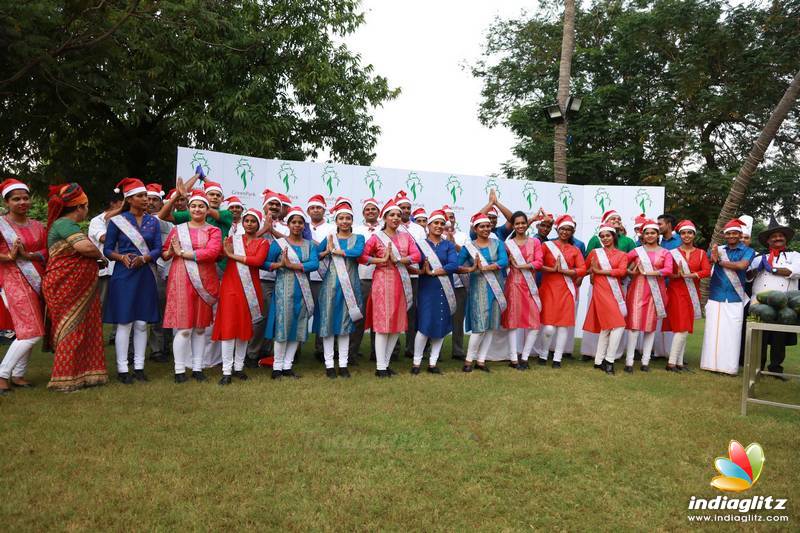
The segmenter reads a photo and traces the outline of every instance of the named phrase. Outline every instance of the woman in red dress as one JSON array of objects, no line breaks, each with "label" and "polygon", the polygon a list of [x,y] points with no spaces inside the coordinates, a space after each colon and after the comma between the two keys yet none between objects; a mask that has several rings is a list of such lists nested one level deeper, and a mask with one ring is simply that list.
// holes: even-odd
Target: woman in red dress
[{"label": "woman in red dress", "polygon": [[662,330],[674,332],[668,363],[666,367],[666,371],[679,372],[684,368],[683,359],[688,335],[693,332],[694,320],[701,317],[699,293],[700,280],[711,275],[711,267],[707,254],[702,250],[694,246],[696,231],[694,224],[687,219],[678,223],[675,228],[683,241],[679,248],[670,250],[674,265],[667,291],[668,296],[667,309],[667,317],[662,324]]},{"label": "woman in red dress", "polygon": [[588,269],[592,284],[592,295],[583,326],[584,331],[599,334],[594,362],[596,368],[604,369],[608,374],[614,374],[614,362],[616,352],[625,330],[627,310],[622,289],[622,280],[627,274],[627,254],[616,248],[618,240],[616,229],[610,226],[603,226],[597,231],[602,247],[593,249],[586,258]]},{"label": "woman in red dress", "polygon": [[224,241],[224,253],[229,259],[222,280],[211,340],[220,341],[223,364],[223,376],[220,381],[219,385],[227,385],[231,383],[231,374],[245,381],[247,377],[243,370],[248,341],[253,337],[252,323],[263,315],[263,301],[261,284],[259,278],[259,268],[265,261],[269,246],[267,241],[256,236],[263,222],[263,214],[255,209],[248,209],[240,219],[245,235],[234,233]]}]

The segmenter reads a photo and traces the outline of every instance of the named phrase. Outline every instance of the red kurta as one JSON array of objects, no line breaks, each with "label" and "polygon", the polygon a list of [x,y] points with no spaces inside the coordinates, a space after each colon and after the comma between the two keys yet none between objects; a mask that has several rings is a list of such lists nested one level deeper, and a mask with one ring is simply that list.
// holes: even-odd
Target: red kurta
[{"label": "red kurta", "polygon": [[[608,277],[604,275],[594,275],[592,283],[592,294],[583,326],[583,330],[599,334],[601,330],[609,330],[620,327],[625,327],[626,322],[611,288]],[[628,259],[626,253],[615,248],[605,249],[611,268],[612,274],[621,284],[622,280],[627,274]],[[586,258],[587,271],[594,260],[601,269],[596,249],[593,249]]]},{"label": "red kurta", "polygon": [[[530,290],[521,270],[509,266],[509,272],[505,282],[504,291],[507,302],[507,307],[501,318],[501,324],[504,329],[540,329],[540,311],[532,297]],[[529,271],[533,274],[542,267],[542,244],[536,239],[528,238],[525,244],[519,247],[523,257],[526,263],[533,265],[534,269]],[[509,258],[511,258],[511,252],[508,252]]]},{"label": "red kurta", "polygon": [[[653,333],[657,328],[658,317],[654,302],[646,276],[636,273],[632,277],[632,281],[628,289],[626,300],[628,315],[626,319],[626,329]],[[660,248],[655,251],[646,252],[654,269],[661,271],[662,276],[656,278],[661,296],[666,309],[668,302],[664,277],[672,272],[672,257],[666,249]],[[629,262],[638,265],[639,259],[635,249],[627,253]]]},{"label": "red kurta", "polygon": [[[575,325],[575,300],[572,296],[563,275],[559,273],[543,272],[542,280],[539,290],[543,308],[540,316],[542,324],[567,327]],[[576,297],[578,289],[577,280],[585,275],[586,269],[583,257],[579,249],[573,245],[558,240],[554,242],[564,256],[569,269],[576,269],[576,276],[572,278],[575,283]],[[555,257],[546,245],[542,245],[543,253],[543,266],[554,268],[556,263]]]},{"label": "red kurta", "polygon": [[[693,333],[694,311],[689,291],[683,278],[672,278],[667,287],[668,300],[667,305],[667,317],[662,324],[662,331],[686,332]],[[693,281],[699,296],[700,290],[700,279],[709,277],[711,273],[711,266],[707,255],[704,250],[696,248],[688,255],[678,247],[678,252],[682,254],[688,264],[690,272],[699,274],[700,278]],[[679,270],[677,261],[673,261],[674,265],[673,273],[678,274]]]},{"label": "red kurta", "polygon": [[[223,275],[212,336],[212,340],[228,340],[232,339],[247,340],[251,339],[253,334],[251,313],[237,266],[238,262],[228,259],[225,271]],[[246,260],[245,264],[249,266],[249,272],[263,315],[263,298],[259,275],[259,268],[265,261],[269,246],[269,242],[261,238],[254,238],[250,240],[245,235],[244,239]]]},{"label": "red kurta", "polygon": [[[16,337],[20,339],[29,339],[44,336],[44,320],[42,299],[32,288],[15,261],[0,262],[0,277],[3,281],[3,290],[7,304],[7,309],[12,321]],[[40,253],[46,261],[47,255],[47,234],[44,227],[40,222],[31,219],[24,225],[19,225],[6,217],[7,222],[14,230],[22,242],[27,254]],[[42,278],[45,271],[45,261],[31,261]],[[9,250],[9,244],[0,235],[0,254],[7,254]]]}]

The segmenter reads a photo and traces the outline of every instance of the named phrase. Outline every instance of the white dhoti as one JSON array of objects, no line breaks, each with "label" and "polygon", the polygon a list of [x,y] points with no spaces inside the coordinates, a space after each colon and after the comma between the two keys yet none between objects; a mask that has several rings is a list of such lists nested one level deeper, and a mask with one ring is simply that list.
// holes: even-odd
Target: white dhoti
[{"label": "white dhoti", "polygon": [[584,330],[581,339],[581,354],[585,356],[590,356],[594,357],[597,351],[597,349],[599,334],[587,331]]},{"label": "white dhoti", "polygon": [[708,300],[705,308],[706,312],[706,318],[700,368],[707,371],[721,372],[733,375],[738,374],[738,367],[740,351],[740,339],[743,316],[744,304],[740,302],[720,302]]},{"label": "white dhoti", "polygon": [[[510,360],[510,348],[511,344],[509,339],[510,335],[518,335],[517,330],[511,330],[499,329],[497,330],[493,330],[494,332],[489,350],[486,356],[486,361],[499,361]],[[518,339],[517,346],[521,348],[524,343],[520,344]]]}]

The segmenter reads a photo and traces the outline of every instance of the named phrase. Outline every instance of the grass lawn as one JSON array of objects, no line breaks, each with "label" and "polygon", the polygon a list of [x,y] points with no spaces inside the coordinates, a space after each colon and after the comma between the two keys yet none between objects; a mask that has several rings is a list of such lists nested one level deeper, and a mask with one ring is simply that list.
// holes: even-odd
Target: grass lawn
[{"label": "grass lawn", "polygon": [[[518,372],[496,362],[490,374],[463,374],[445,346],[444,376],[409,376],[406,358],[392,366],[402,374],[390,380],[378,380],[368,360],[353,368],[353,380],[329,380],[306,348],[296,370],[304,377],[298,381],[271,382],[265,369],[248,371],[252,379],[223,388],[216,385],[221,370],[210,370],[208,383],[173,384],[170,364],[147,363],[151,383],[126,386],[116,383],[67,395],[46,391],[51,356],[35,352],[27,376],[39,386],[0,398],[0,468],[0,517],[6,531],[54,529],[129,530],[313,529],[340,530],[670,530],[700,527],[687,521],[689,497],[713,498],[722,493],[709,486],[716,456],[725,455],[729,439],[762,443],[767,461],[759,482],[741,497],[764,495],[788,499],[789,525],[745,524],[743,529],[797,530],[800,519],[800,412],[754,405],[746,418],[739,415],[741,379],[698,371],[702,323],[687,347],[687,361],[697,372],[678,375],[665,372],[663,359],[654,361],[651,373],[621,373],[609,378],[586,363],[567,360],[561,370],[534,365],[530,372]],[[800,403],[800,383],[767,379],[758,388],[759,397]],[[786,371],[800,373],[800,349],[793,347],[787,356]],[[115,369],[113,349],[107,348],[108,368]]]}]

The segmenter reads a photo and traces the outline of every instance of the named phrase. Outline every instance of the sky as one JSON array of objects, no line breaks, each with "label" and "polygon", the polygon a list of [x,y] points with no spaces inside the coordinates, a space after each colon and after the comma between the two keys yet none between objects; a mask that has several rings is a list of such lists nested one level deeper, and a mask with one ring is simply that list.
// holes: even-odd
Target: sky
[{"label": "sky", "polygon": [[385,0],[362,0],[366,23],[346,39],[347,46],[362,56],[363,64],[373,64],[376,73],[386,77],[392,87],[400,87],[402,91],[398,97],[375,111],[375,120],[382,130],[375,151],[375,166],[414,169],[476,175],[499,173],[503,162],[513,159],[511,150],[515,137],[504,127],[488,128],[480,124],[478,117],[481,83],[462,65],[475,62],[479,58],[487,29],[497,15],[505,18],[519,16],[523,8],[533,8],[534,0],[457,1],[451,0],[405,0],[401,2]]}]

